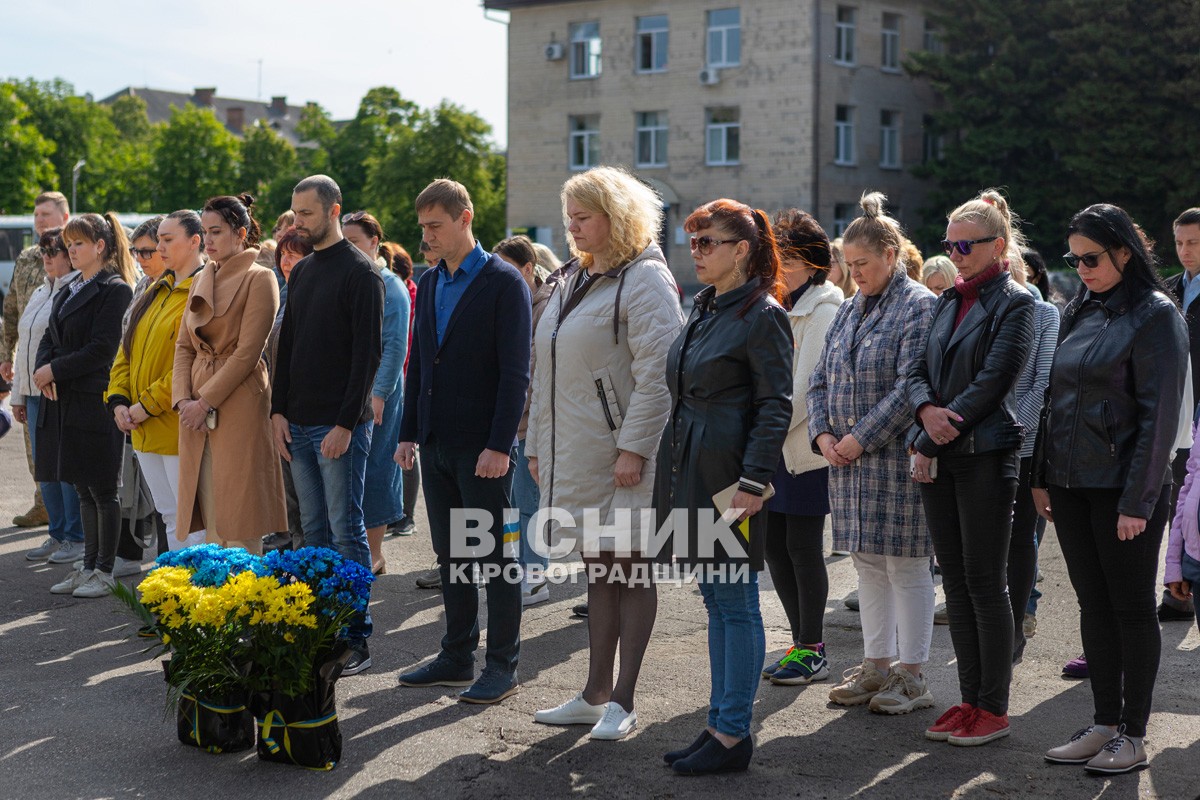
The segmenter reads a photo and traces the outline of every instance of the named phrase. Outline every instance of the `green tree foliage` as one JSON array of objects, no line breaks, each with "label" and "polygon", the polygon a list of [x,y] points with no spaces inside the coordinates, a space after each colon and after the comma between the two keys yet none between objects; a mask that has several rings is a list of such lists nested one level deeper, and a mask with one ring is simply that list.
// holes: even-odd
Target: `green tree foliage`
[{"label": "green tree foliage", "polygon": [[289,206],[292,187],[302,176],[298,174],[296,149],[268,126],[256,124],[248,128],[241,143],[241,185],[255,196],[257,201],[253,209],[261,227],[269,233],[278,213]]},{"label": "green tree foliage", "polygon": [[211,111],[190,106],[181,109],[173,108],[171,118],[156,138],[154,149],[154,208],[162,210],[174,210],[182,208],[200,208],[209,197],[236,193],[244,190],[239,181],[241,150],[239,140],[222,125]]},{"label": "green tree foliage", "polygon": [[410,128],[418,110],[417,105],[404,99],[396,89],[388,87],[377,87],[369,90],[361,101],[356,117],[343,126],[327,146],[330,159],[329,168],[343,190],[345,210],[357,210],[364,207],[364,188],[367,182],[368,162],[383,156],[389,146],[402,130]]},{"label": "green tree foliage", "polygon": [[1062,252],[1066,224],[1075,212],[1097,201],[1121,205],[1160,241],[1171,235],[1170,223],[1181,209],[1196,204],[1193,163],[1200,139],[1200,105],[1196,104],[1200,61],[1200,0],[1181,0],[1168,6],[1121,0],[1014,0],[1002,4],[986,0],[929,0],[930,15],[944,43],[944,51],[912,53],[907,66],[911,75],[928,78],[944,101],[933,122],[946,136],[944,159],[917,167],[916,174],[934,179],[925,228],[917,233],[924,244],[941,237],[946,212],[987,186],[1003,187],[1015,211],[1026,219],[1025,232],[1049,256]]},{"label": "green tree foliage", "polygon": [[57,177],[51,160],[55,147],[39,130],[34,123],[30,109],[21,98],[12,84],[2,83],[0,87],[0,212],[14,214],[30,212],[34,200],[43,187],[54,185]]}]

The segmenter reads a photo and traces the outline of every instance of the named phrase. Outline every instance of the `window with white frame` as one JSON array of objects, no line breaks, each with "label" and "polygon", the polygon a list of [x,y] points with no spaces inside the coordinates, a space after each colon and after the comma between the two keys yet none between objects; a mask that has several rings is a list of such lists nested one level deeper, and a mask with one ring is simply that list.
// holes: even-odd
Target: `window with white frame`
[{"label": "window with white frame", "polygon": [[882,36],[881,69],[888,71],[900,71],[900,46],[901,42],[900,35],[901,19],[899,14],[885,13],[882,16]]},{"label": "window with white frame", "polygon": [[740,66],[741,49],[740,8],[735,8],[710,10],[707,14],[707,66],[720,68]]},{"label": "window with white frame", "polygon": [[831,236],[835,238],[842,236],[855,215],[857,206],[852,203],[839,203],[834,205],[834,217]]},{"label": "window with white frame", "polygon": [[854,65],[856,61],[855,34],[856,24],[856,8],[838,5],[836,13],[835,42],[835,63],[846,65]]},{"label": "window with white frame", "polygon": [[667,165],[667,148],[668,136],[667,113],[662,111],[636,112],[636,164],[638,168],[663,167]]},{"label": "window with white frame", "polygon": [[645,73],[666,71],[668,51],[668,17],[664,15],[637,18],[636,60],[638,72]]},{"label": "window with white frame", "polygon": [[900,132],[901,116],[900,112],[892,110],[882,110],[880,117],[880,167],[890,169],[899,169],[901,165],[900,142]]},{"label": "window with white frame", "polygon": [[835,123],[835,164],[842,165],[854,165],[856,161],[854,122],[854,107],[839,104],[836,108]]},{"label": "window with white frame", "polygon": [[735,165],[739,163],[740,153],[740,110],[736,108],[719,108],[707,110],[706,145],[706,163],[711,166]]},{"label": "window with white frame", "polygon": [[924,49],[935,54],[940,54],[943,48],[939,32],[930,20],[926,19],[924,23]]},{"label": "window with white frame", "polygon": [[942,161],[944,152],[944,135],[936,128],[933,118],[926,114],[923,118],[923,162],[928,163]]},{"label": "window with white frame", "polygon": [[572,23],[569,28],[570,44],[570,78],[597,78],[601,72],[601,49],[600,24],[597,20],[588,22]]},{"label": "window with white frame", "polygon": [[569,165],[571,169],[578,170],[588,169],[599,164],[599,115],[581,115],[569,117]]}]

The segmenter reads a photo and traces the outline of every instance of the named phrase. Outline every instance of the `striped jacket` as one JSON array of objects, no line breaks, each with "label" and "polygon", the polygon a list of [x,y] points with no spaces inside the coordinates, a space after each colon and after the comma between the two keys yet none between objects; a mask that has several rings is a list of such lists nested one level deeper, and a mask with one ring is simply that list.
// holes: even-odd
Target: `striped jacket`
[{"label": "striped jacket", "polygon": [[1015,391],[1016,401],[1016,418],[1026,431],[1020,453],[1021,458],[1032,457],[1050,373],[1058,338],[1060,315],[1056,306],[1039,300],[1035,303],[1034,336],[1030,355],[1018,377]]}]

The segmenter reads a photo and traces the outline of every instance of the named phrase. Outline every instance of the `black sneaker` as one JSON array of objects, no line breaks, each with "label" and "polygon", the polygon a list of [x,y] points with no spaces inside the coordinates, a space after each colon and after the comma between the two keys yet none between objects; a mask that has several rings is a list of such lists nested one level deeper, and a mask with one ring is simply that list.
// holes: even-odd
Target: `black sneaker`
[{"label": "black sneaker", "polygon": [[400,675],[399,682],[402,686],[415,687],[443,686],[460,687],[471,686],[474,678],[474,669],[472,664],[464,665],[458,665],[446,658],[440,656],[432,662],[422,667]]},{"label": "black sneaker", "polygon": [[572,607],[572,614],[577,617],[586,618],[588,617],[589,608],[587,603],[581,603]]},{"label": "black sneaker", "polygon": [[415,581],[417,587],[423,589],[428,589],[441,590],[441,575],[440,570],[436,565],[433,569],[418,576]]},{"label": "black sneaker", "polygon": [[411,536],[415,531],[415,523],[412,518],[405,516],[398,521],[387,528],[387,534],[394,536]]},{"label": "black sneaker", "polygon": [[476,704],[495,704],[516,693],[519,689],[516,672],[509,673],[490,667],[485,667],[478,680],[467,690],[458,695],[461,702]]},{"label": "black sneaker", "polygon": [[353,645],[350,657],[342,671],[342,676],[350,676],[358,674],[370,668],[372,663],[367,644],[365,641],[360,644]]},{"label": "black sneaker", "polygon": [[751,737],[747,736],[731,748],[727,748],[714,737],[690,755],[672,763],[672,768],[677,774],[690,776],[747,771],[753,755],[753,743]]}]

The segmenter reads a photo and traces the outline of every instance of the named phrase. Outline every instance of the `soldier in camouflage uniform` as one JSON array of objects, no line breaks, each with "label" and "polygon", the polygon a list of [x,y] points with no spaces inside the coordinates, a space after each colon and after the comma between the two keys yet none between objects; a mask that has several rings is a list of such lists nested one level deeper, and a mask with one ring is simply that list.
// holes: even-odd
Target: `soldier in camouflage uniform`
[{"label": "soldier in camouflage uniform", "polygon": [[[0,377],[11,382],[13,375],[13,360],[17,343],[18,321],[31,295],[45,281],[41,249],[35,244],[22,252],[16,260],[8,292],[3,302],[3,335],[0,339]],[[34,218],[35,240],[48,229],[64,226],[69,216],[69,207],[66,197],[61,192],[43,192],[35,201]],[[24,514],[14,517],[13,524],[22,527],[34,527],[48,523],[48,516],[36,481],[33,507]],[[33,459],[32,448],[27,427],[23,430],[29,470],[33,475]]]}]

